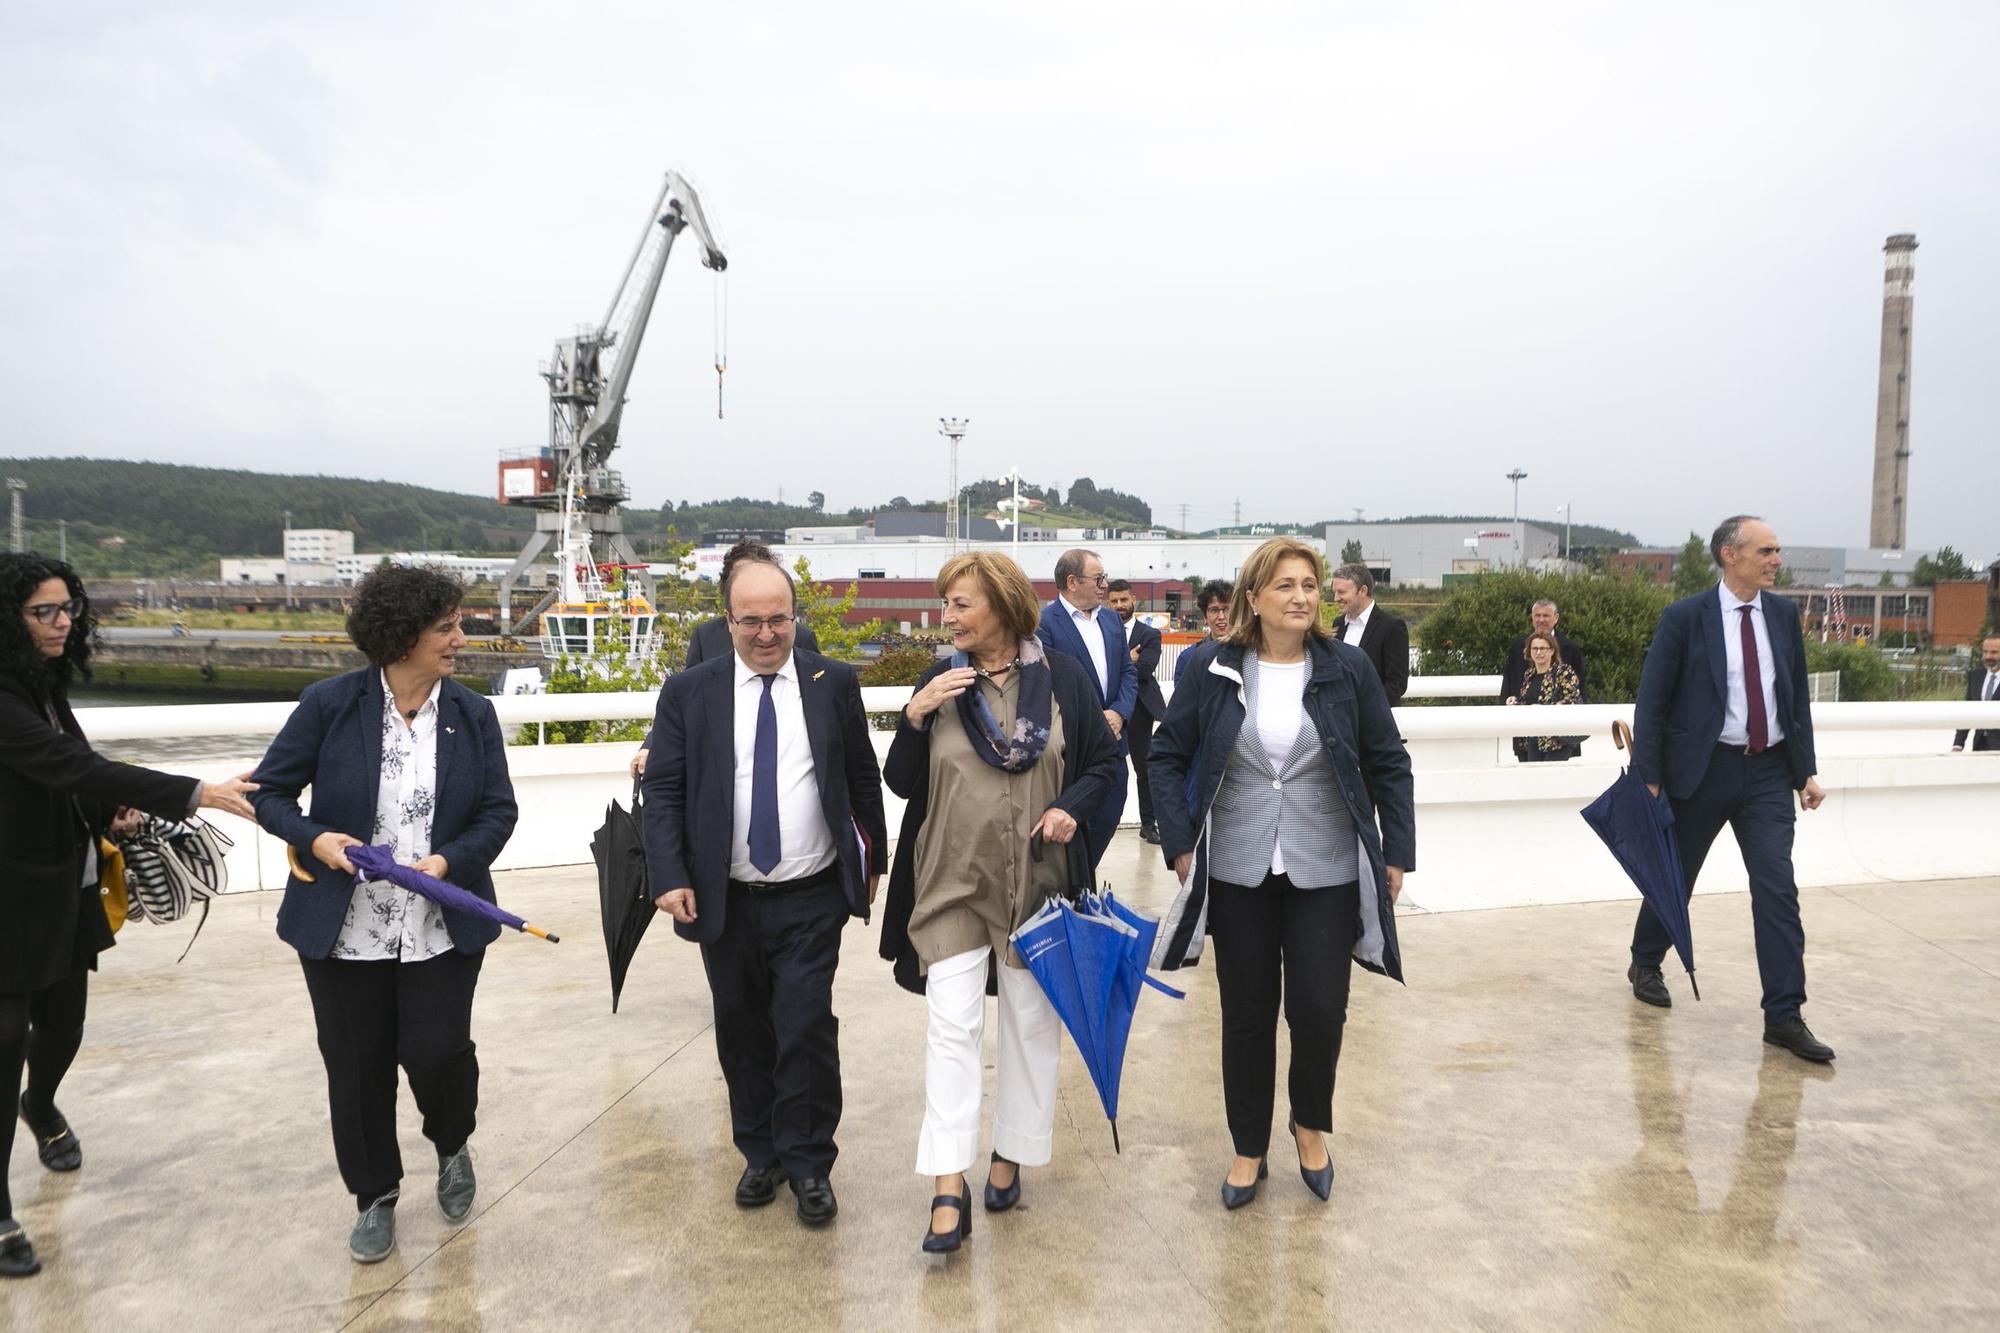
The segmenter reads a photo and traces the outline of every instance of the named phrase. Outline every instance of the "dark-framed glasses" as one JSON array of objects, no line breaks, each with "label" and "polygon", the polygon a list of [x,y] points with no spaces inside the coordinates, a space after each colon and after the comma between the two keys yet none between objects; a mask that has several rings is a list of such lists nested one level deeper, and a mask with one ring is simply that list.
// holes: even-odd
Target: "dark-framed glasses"
[{"label": "dark-framed glasses", "polygon": [[73,621],[81,615],[86,604],[83,598],[74,598],[62,603],[32,605],[26,608],[27,613],[40,623],[46,625],[53,625],[59,616],[66,617]]},{"label": "dark-framed glasses", "polygon": [[763,617],[741,617],[730,615],[730,621],[736,627],[754,636],[768,631],[772,633],[781,633],[793,624],[795,618],[790,615]]}]

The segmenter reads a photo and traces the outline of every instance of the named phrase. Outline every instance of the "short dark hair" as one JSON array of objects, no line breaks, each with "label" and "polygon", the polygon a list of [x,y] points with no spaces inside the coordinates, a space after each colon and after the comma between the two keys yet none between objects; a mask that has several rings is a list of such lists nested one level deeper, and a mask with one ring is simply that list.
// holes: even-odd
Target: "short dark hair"
[{"label": "short dark hair", "polygon": [[1132,588],[1130,581],[1123,578],[1110,580],[1107,586],[1107,592],[1116,591],[1130,592]]},{"label": "short dark hair", "polygon": [[1329,577],[1329,583],[1333,579],[1346,579],[1365,591],[1371,592],[1375,581],[1372,572],[1364,563],[1345,563],[1336,568]]},{"label": "short dark hair", "polygon": [[464,599],[464,586],[458,578],[435,567],[383,565],[369,572],[357,583],[345,626],[350,639],[375,667],[386,667],[406,656],[430,627],[458,608]]},{"label": "short dark hair", "polygon": [[1719,569],[1722,565],[1721,551],[1726,547],[1734,547],[1740,542],[1742,525],[1750,521],[1762,521],[1759,515],[1739,514],[1727,518],[1715,529],[1710,541],[1710,552],[1714,563]]},{"label": "short dark hair", "polygon": [[724,614],[733,614],[729,598],[734,577],[740,567],[746,562],[768,565],[783,575],[791,592],[794,611],[797,605],[796,584],[792,575],[767,545],[754,539],[745,539],[735,544],[725,555],[719,586],[719,597]]},{"label": "short dark hair", "polygon": [[[73,679],[89,679],[88,661],[95,642],[97,621],[79,576],[66,562],[34,552],[0,553],[0,669],[28,685],[36,696],[64,693]],[[45,658],[26,625],[26,606],[37,587],[51,579],[61,579],[70,598],[84,603],[81,612],[73,618],[61,658]]]},{"label": "short dark hair", "polygon": [[1228,580],[1217,579],[1203,584],[1198,600],[1198,609],[1204,616],[1214,603],[1219,602],[1226,607],[1230,604],[1234,590],[1233,584]]},{"label": "short dark hair", "polygon": [[1073,548],[1063,553],[1057,561],[1053,575],[1059,592],[1066,590],[1070,579],[1082,577],[1086,560],[1097,556],[1096,552],[1082,548]]}]

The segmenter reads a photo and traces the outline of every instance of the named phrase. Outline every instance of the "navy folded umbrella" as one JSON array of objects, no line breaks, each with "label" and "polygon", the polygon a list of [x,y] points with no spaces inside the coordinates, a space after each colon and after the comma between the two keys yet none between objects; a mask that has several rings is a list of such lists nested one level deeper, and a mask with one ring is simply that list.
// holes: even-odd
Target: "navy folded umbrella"
[{"label": "navy folded umbrella", "polygon": [[504,926],[557,943],[559,936],[532,924],[465,889],[395,861],[393,848],[388,846],[353,846],[346,849],[346,856],[356,869],[372,879],[390,883],[426,898],[443,907],[486,918]]},{"label": "navy folded umbrella", "polygon": [[[1675,816],[1664,791],[1656,797],[1631,767],[1627,767],[1606,791],[1580,812],[1583,818],[1603,840],[1665,928],[1685,968],[1696,1000],[1700,995],[1695,980],[1687,885],[1674,833]],[[1629,751],[1630,730],[1621,722],[1613,724],[1614,743]]]}]

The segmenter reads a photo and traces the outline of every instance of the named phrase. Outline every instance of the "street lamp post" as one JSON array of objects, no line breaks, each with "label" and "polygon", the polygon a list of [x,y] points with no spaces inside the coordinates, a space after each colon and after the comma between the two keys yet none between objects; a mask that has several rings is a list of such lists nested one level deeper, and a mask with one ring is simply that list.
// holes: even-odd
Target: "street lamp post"
[{"label": "street lamp post", "polygon": [[949,488],[947,507],[947,532],[950,550],[954,553],[958,551],[960,543],[958,514],[960,510],[959,479],[959,446],[969,424],[969,419],[941,418],[939,433],[950,441]]},{"label": "street lamp post", "polygon": [[1519,482],[1529,474],[1517,467],[1505,475],[1513,484],[1513,536],[1516,558],[1516,568],[1523,567],[1523,544],[1521,540],[1519,513]]},{"label": "street lamp post", "polygon": [[281,539],[281,555],[282,577],[286,594],[286,603],[288,608],[293,605],[293,594],[289,555],[289,535],[291,510],[283,510],[283,535]]},{"label": "street lamp post", "polygon": [[1563,549],[1563,558],[1565,565],[1565,573],[1569,572],[1567,567],[1570,560],[1571,536],[1572,504],[1566,503],[1559,507],[1565,518],[1565,527]]}]

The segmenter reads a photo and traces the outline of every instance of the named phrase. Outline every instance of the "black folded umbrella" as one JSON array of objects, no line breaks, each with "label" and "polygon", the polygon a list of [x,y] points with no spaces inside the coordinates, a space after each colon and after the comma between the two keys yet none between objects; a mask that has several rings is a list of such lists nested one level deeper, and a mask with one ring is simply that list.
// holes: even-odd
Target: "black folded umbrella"
[{"label": "black folded umbrella", "polygon": [[630,812],[614,800],[608,805],[603,825],[593,835],[591,847],[599,873],[600,902],[610,972],[613,1013],[617,1011],[620,994],[636,949],[657,912],[649,894],[640,820],[639,784],[635,778]]}]

